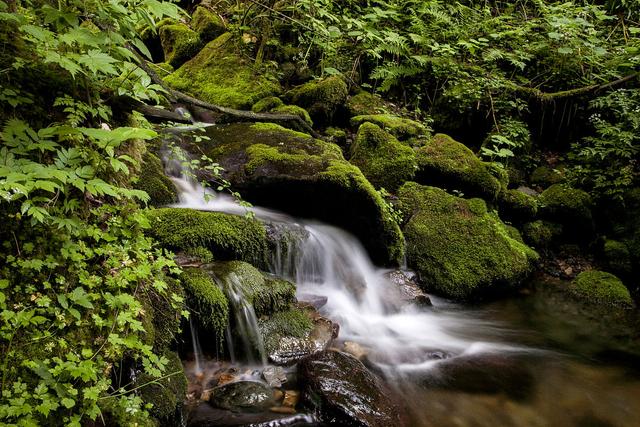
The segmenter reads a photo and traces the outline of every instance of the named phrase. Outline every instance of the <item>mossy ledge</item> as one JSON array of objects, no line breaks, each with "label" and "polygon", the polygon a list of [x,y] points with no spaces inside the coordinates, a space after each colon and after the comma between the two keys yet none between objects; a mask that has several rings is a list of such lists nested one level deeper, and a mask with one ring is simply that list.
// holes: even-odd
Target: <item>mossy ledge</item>
[{"label": "mossy ledge", "polygon": [[228,125],[214,126],[206,129],[210,140],[199,143],[197,147],[185,147],[194,152],[203,151],[220,164],[225,170],[224,175],[245,199],[255,204],[280,210],[299,217],[317,219],[349,230],[361,240],[376,263],[386,265],[397,264],[402,258],[404,245],[401,231],[392,218],[384,200],[358,168],[345,160],[338,145],[315,139],[306,134],[289,130],[274,124],[264,124],[239,123]]},{"label": "mossy ledge", "polygon": [[485,202],[480,199],[464,199],[451,195],[440,189],[409,182],[401,187],[398,194],[401,208],[406,217],[404,232],[407,242],[407,257],[409,266],[415,269],[423,283],[431,290],[452,298],[463,299],[500,293],[512,289],[524,280],[532,269],[533,263],[538,257],[536,252],[517,239],[514,239],[504,223],[493,213],[488,212]]},{"label": "mossy ledge", "polygon": [[248,261],[260,266],[265,266],[268,258],[268,247],[266,230],[263,224],[256,220],[227,214],[212,212],[202,212],[188,209],[174,208],[164,208],[150,211],[148,217],[151,223],[149,233],[168,249],[188,251],[200,247],[208,248],[216,260],[227,260],[238,259]]}]

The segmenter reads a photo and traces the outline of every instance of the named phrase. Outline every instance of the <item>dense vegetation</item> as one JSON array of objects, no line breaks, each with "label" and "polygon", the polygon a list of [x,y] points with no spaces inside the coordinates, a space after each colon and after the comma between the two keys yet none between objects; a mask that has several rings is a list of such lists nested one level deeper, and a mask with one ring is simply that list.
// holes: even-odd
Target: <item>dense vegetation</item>
[{"label": "dense vegetation", "polygon": [[[292,114],[323,133],[324,141],[274,125],[253,125],[245,130],[267,135],[264,144],[242,147],[249,154],[247,167],[242,169],[242,182],[249,193],[253,182],[265,182],[257,175],[265,164],[376,211],[371,223],[361,221],[362,210],[352,209],[364,233],[376,226],[388,246],[375,252],[395,262],[401,258],[400,233],[403,216],[388,192],[398,190],[406,181],[443,178],[459,196],[479,196],[534,236],[526,242],[543,249],[553,233],[544,221],[573,222],[575,235],[618,233],[622,242],[611,240],[628,258],[640,240],[625,232],[637,224],[632,216],[607,229],[594,230],[591,201],[600,208],[614,202],[625,208],[636,203],[640,154],[640,0],[548,1],[548,0],[488,1],[388,0],[388,1],[285,0],[203,2],[144,0],[0,0],[0,425],[87,425],[90,420],[110,425],[150,422],[151,415],[159,417],[139,391],[182,373],[175,368],[173,338],[148,333],[161,318],[170,334],[176,334],[185,315],[183,291],[176,278],[182,273],[170,253],[158,241],[163,239],[163,228],[147,232],[153,219],[171,213],[159,210],[149,215],[151,188],[137,184],[145,179],[141,166],[159,140],[159,131],[137,111],[142,104],[169,111],[175,96],[158,76],[177,89],[223,107],[254,109],[254,114]],[[496,227],[486,235],[495,236],[521,264],[514,276],[524,274],[535,255],[481,201],[460,202],[441,191],[406,183],[401,198],[412,192],[437,199],[431,207],[440,214],[481,204],[481,212],[452,214],[438,221]],[[534,185],[533,172],[547,176],[542,178],[541,218],[534,222],[538,204],[520,193],[508,193],[521,184]],[[224,228],[220,235],[204,232],[215,248],[235,245]],[[168,237],[182,241],[162,242],[168,249],[185,249],[180,232]],[[203,86],[200,78],[225,82],[225,90]],[[235,56],[219,49],[237,43],[242,54]],[[345,150],[346,131],[351,125],[355,143]],[[469,289],[482,281],[469,272]],[[441,277],[442,289],[460,284]],[[464,145],[445,135],[430,136],[430,130],[449,133]],[[278,149],[282,137],[297,145]],[[410,222],[418,241],[423,227]],[[242,259],[264,258],[264,254],[243,254]],[[218,175],[218,165],[208,165],[208,174]],[[210,215],[202,222],[227,223]],[[440,279],[432,264],[422,268]],[[138,382],[122,372],[138,371]],[[421,201],[420,215],[432,215]],[[439,230],[428,230],[435,240],[442,236]],[[564,184],[548,181],[558,174]],[[442,262],[467,262],[454,257]],[[620,269],[629,276],[635,267]],[[202,64],[210,68],[198,75]]]}]

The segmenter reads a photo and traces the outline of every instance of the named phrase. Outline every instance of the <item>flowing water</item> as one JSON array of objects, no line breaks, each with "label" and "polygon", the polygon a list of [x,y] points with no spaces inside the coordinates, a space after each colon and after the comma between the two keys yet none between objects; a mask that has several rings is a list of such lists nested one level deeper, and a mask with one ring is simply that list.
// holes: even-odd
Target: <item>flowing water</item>
[{"label": "flowing water", "polygon": [[[300,238],[275,251],[271,272],[295,282],[301,299],[310,295],[326,297],[327,301],[321,313],[340,325],[340,340],[358,343],[368,352],[368,359],[396,390],[407,410],[408,424],[419,426],[532,426],[560,425],[577,426],[640,426],[640,377],[637,370],[629,373],[627,365],[599,363],[592,353],[581,352],[568,340],[548,338],[554,327],[545,323],[545,308],[523,298],[470,309],[435,298],[433,307],[421,308],[403,303],[401,296],[386,277],[388,271],[374,266],[360,243],[348,233],[335,227],[292,218],[280,212],[255,207],[250,209],[259,219],[287,228],[304,230]],[[174,181],[181,192],[177,207],[244,215],[248,208],[239,206],[231,197],[220,194],[205,202],[205,189],[185,178],[175,177]],[[247,346],[260,345],[256,324],[249,317],[236,320],[246,328]],[[231,288],[231,299],[237,312],[246,313],[247,309]],[[581,328],[558,324],[558,328]],[[531,323],[536,315],[543,317]],[[251,352],[246,346],[241,352]]]}]

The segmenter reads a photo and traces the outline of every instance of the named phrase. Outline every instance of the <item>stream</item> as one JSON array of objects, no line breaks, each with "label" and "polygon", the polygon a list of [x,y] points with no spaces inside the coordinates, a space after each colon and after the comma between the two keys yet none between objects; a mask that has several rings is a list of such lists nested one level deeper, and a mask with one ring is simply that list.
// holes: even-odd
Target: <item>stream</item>
[{"label": "stream", "polygon": [[[270,272],[297,284],[298,299],[327,298],[320,314],[340,325],[338,343],[355,342],[366,352],[367,366],[383,378],[404,410],[406,425],[415,426],[640,426],[640,358],[610,340],[600,337],[588,322],[582,322],[579,316],[567,321],[542,293],[527,293],[496,302],[472,306],[464,306],[431,296],[433,307],[423,307],[404,303],[396,287],[388,280],[390,270],[374,267],[362,245],[350,234],[333,226],[291,217],[283,213],[257,207],[240,207],[231,196],[210,193],[214,198],[205,202],[205,189],[186,178],[174,177],[180,201],[175,207],[244,215],[248,208],[260,220],[304,231],[299,239],[275,251]],[[238,297],[233,303],[237,316],[244,316],[243,325],[256,325]],[[257,352],[250,365],[264,365],[264,356]],[[257,331],[250,328],[242,334],[254,336]],[[196,349],[199,370],[202,363]],[[297,425],[307,425],[303,419]]]}]

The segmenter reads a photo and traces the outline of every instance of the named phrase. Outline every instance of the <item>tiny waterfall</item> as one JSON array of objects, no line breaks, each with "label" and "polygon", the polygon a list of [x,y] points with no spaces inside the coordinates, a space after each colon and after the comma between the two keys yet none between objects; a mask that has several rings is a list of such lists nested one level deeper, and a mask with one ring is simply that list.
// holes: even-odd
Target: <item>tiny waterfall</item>
[{"label": "tiny waterfall", "polygon": [[[434,309],[426,309],[404,304],[398,291],[385,276],[390,271],[375,267],[359,241],[349,233],[332,226],[298,220],[279,212],[257,207],[241,207],[230,195],[216,194],[185,177],[173,177],[179,192],[179,202],[176,207],[243,215],[249,210],[272,227],[292,231],[290,238],[284,239],[275,252],[271,267],[272,273],[295,282],[300,298],[308,295],[326,297],[327,301],[321,313],[340,324],[340,340],[356,342],[367,350],[369,359],[385,371],[401,375],[429,369],[445,357],[475,353],[506,351],[521,352],[523,348],[500,343],[500,331],[496,325],[474,318],[470,314],[448,309],[447,303],[436,300]],[[260,340],[252,336],[253,321],[248,318],[238,322],[246,337],[245,344],[259,344]],[[235,299],[236,316],[245,316],[248,310],[241,305],[242,298],[235,297],[231,286],[231,297]],[[214,197],[202,197],[206,194]]]},{"label": "tiny waterfall", "polygon": [[192,341],[194,358],[195,364],[195,368],[196,374],[202,373],[202,360],[201,362],[202,354],[197,329],[192,317],[190,317],[189,320],[191,337]]}]

